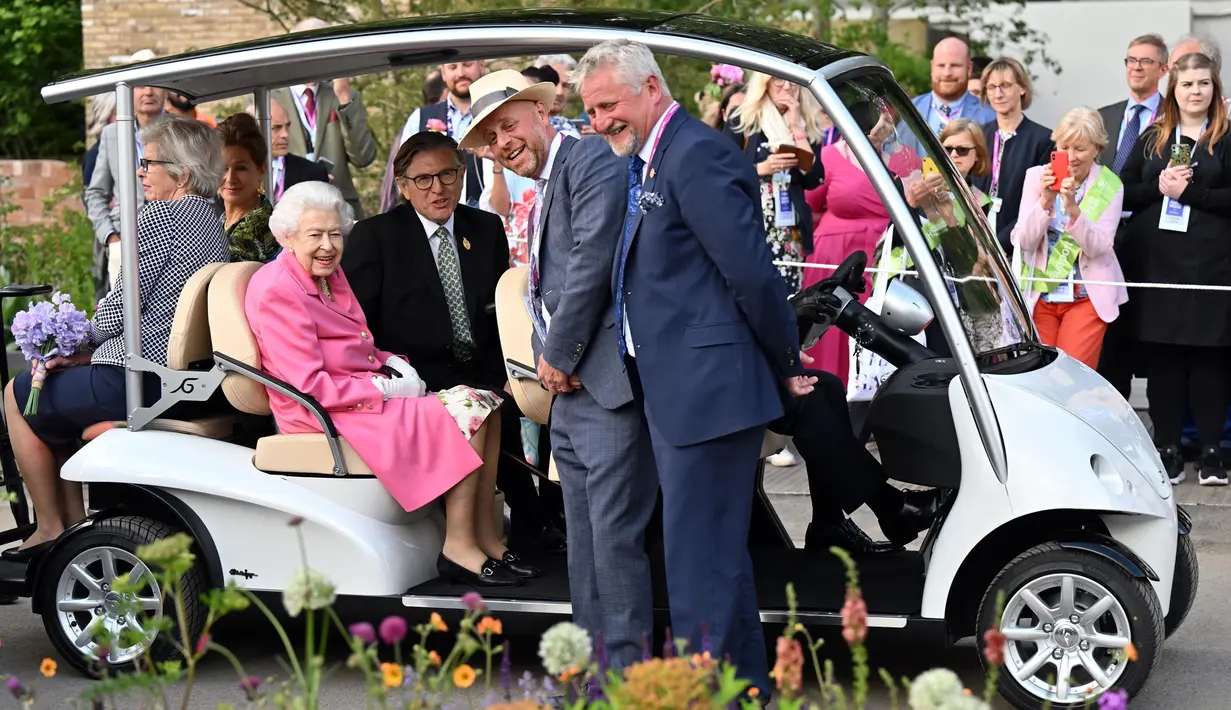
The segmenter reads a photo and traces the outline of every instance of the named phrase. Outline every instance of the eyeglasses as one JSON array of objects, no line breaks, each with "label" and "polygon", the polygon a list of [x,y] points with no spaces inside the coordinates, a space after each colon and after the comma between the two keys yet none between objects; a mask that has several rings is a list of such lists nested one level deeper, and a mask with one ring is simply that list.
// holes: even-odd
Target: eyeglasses
[{"label": "eyeglasses", "polygon": [[455,183],[460,172],[460,168],[455,168],[432,174],[420,175],[412,177],[406,176],[399,176],[399,180],[411,180],[417,188],[424,191],[431,189],[435,180],[438,178],[442,185],[451,185]]},{"label": "eyeglasses", "polygon": [[174,161],[159,160],[155,159],[141,158],[139,162],[140,169],[148,173],[150,165],[157,164],[163,164],[165,165],[174,164]]},{"label": "eyeglasses", "polygon": [[984,88],[985,93],[992,94],[1003,92],[1008,93],[1018,85],[1014,82],[1008,82],[1001,84],[993,84],[985,85]]},{"label": "eyeglasses", "polygon": [[945,151],[949,154],[958,157],[966,157],[971,151],[975,150],[975,146],[944,146]]},{"label": "eyeglasses", "polygon": [[1124,62],[1126,67],[1130,67],[1138,66],[1145,69],[1148,69],[1157,64],[1162,64],[1157,59],[1146,58],[1125,57]]},{"label": "eyeglasses", "polygon": [[786,88],[792,85],[792,83],[790,80],[782,78],[770,78],[769,85],[776,88]]}]

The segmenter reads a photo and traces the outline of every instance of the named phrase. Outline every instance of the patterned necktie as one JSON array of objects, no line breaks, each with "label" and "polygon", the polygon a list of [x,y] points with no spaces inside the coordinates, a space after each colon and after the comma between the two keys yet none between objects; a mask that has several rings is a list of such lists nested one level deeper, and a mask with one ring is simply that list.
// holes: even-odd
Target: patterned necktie
[{"label": "patterned necktie", "polygon": [[454,338],[450,348],[458,359],[464,361],[469,360],[473,353],[474,345],[468,317],[460,270],[455,250],[449,242],[452,238],[447,230],[441,226],[433,235],[439,239],[437,262],[439,273],[449,310]]},{"label": "patterned necktie", "polygon": [[308,124],[309,130],[315,130],[317,117],[316,114],[316,103],[314,95],[314,89],[310,87],[306,87],[304,94],[304,109]]},{"label": "patterned necktie", "polygon": [[1144,105],[1139,104],[1132,107],[1132,113],[1124,131],[1113,162],[1112,171],[1118,176],[1139,136],[1141,128],[1140,124],[1141,112],[1145,109]]},{"label": "patterned necktie", "polygon": [[531,217],[528,223],[529,232],[527,236],[530,266],[530,284],[529,289],[531,313],[537,332],[544,338],[547,332],[547,327],[542,314],[539,267],[538,262],[539,241],[541,237],[538,226],[541,214],[541,207],[547,181],[540,178],[535,180],[535,191]]},{"label": "patterned necktie", "polygon": [[626,264],[634,232],[635,218],[639,205],[641,190],[642,171],[646,162],[637,154],[630,159],[629,169],[627,207],[623,232],[623,237],[616,291],[614,295],[615,307],[615,325],[617,329],[617,340],[619,351],[622,357],[627,355],[626,337],[624,327],[624,278]]}]

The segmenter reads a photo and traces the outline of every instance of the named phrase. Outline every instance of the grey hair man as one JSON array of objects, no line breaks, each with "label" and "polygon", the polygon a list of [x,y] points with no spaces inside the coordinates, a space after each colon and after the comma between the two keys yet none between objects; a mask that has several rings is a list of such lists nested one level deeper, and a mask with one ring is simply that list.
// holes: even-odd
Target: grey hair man
[{"label": "grey hair man", "polygon": [[551,420],[552,451],[562,486],[568,541],[568,565],[573,614],[578,623],[603,641],[614,669],[627,667],[640,659],[642,638],[652,633],[653,610],[649,559],[645,547],[645,532],[653,513],[657,483],[649,437],[633,398],[612,328],[604,327],[611,315],[610,277],[624,221],[626,164],[597,136],[581,139],[560,134],[552,126],[549,106],[557,94],[551,82],[534,83],[519,71],[503,70],[481,77],[472,86],[474,121],[461,140],[462,148],[484,148],[503,168],[535,181],[536,201],[529,225],[531,318],[534,322],[533,348],[541,383],[555,394]]},{"label": "grey hair man", "polygon": [[569,75],[577,66],[576,60],[568,54],[554,54],[550,55],[542,55],[536,58],[533,66],[538,67],[549,66],[555,70],[562,80],[557,84],[554,102],[550,108],[550,114],[554,116],[562,115],[567,106],[571,93],[571,86],[568,80]]},{"label": "grey hair man", "polygon": [[1175,45],[1170,57],[1169,64],[1174,65],[1178,59],[1188,54],[1199,53],[1208,57],[1217,66],[1217,71],[1221,72],[1221,48],[1215,39],[1207,35],[1198,33],[1183,35]]},{"label": "grey hair man", "polygon": [[[120,249],[119,245],[120,209],[115,183],[119,173],[118,128],[114,122],[101,129],[97,158],[90,178],[83,191],[83,201],[97,241],[107,249],[107,283],[104,290],[114,287],[120,268]],[[154,87],[137,87],[132,90],[137,129],[136,152],[138,161],[143,157],[145,147],[139,132],[163,115],[167,96],[166,90]],[[131,57],[132,63],[156,58],[151,50],[141,50]],[[138,210],[145,204],[139,183],[136,183]]]}]

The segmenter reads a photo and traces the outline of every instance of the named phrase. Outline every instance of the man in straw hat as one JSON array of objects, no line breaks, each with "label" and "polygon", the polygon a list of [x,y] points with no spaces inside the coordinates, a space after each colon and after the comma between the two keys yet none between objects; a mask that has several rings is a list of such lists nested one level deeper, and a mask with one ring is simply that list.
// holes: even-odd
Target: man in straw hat
[{"label": "man in straw hat", "polygon": [[471,86],[473,122],[459,143],[464,148],[475,148],[507,169],[535,181],[536,197],[528,228],[530,259],[530,309],[535,328],[533,343],[540,380],[556,395],[551,414],[552,447],[564,494],[568,543],[569,579],[575,620],[594,634],[601,633],[613,666],[620,669],[639,660],[643,636],[652,633],[652,605],[649,560],[645,550],[645,533],[656,501],[657,479],[648,436],[620,358],[612,324],[611,273],[623,223],[625,200],[625,162],[614,155],[600,136],[582,139],[559,134],[551,125],[550,114],[557,88],[550,82],[535,83],[516,71],[504,70],[480,78]]}]

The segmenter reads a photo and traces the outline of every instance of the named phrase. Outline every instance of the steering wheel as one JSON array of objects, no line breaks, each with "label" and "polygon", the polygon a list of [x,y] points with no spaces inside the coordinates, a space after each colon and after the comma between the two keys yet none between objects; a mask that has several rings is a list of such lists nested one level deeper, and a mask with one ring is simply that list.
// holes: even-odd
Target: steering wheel
[{"label": "steering wheel", "polygon": [[862,249],[849,254],[830,276],[800,291],[789,299],[795,310],[799,329],[801,348],[809,349],[827,328],[836,322],[843,300],[833,293],[839,286],[851,294],[865,292],[864,271],[867,264],[867,255]]}]

